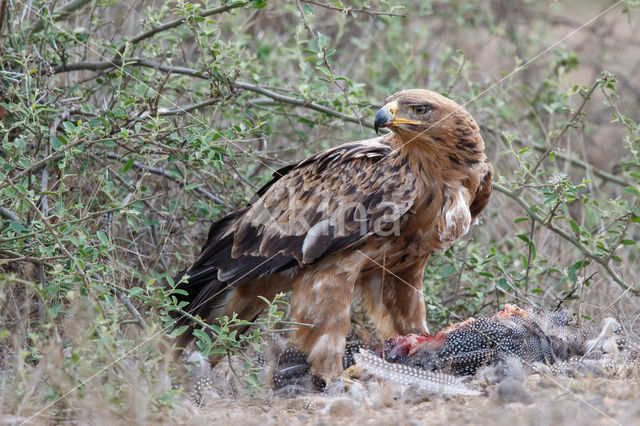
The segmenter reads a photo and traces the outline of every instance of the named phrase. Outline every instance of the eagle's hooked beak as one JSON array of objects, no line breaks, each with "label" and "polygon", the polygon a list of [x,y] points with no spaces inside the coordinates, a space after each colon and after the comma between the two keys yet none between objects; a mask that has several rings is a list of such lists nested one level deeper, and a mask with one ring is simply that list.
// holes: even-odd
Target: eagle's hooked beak
[{"label": "eagle's hooked beak", "polygon": [[378,129],[382,127],[389,127],[396,126],[400,124],[411,124],[415,125],[420,124],[420,122],[397,117],[398,105],[397,101],[392,101],[383,106],[378,112],[375,117],[374,128],[378,135]]}]

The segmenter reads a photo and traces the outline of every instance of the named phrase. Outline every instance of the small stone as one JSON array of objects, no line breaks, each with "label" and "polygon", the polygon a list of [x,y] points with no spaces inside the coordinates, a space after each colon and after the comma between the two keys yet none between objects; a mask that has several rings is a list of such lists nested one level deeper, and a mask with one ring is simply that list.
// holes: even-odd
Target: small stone
[{"label": "small stone", "polygon": [[402,386],[398,384],[391,382],[385,382],[381,385],[379,396],[380,396],[380,400],[385,407],[391,407],[395,406],[397,401],[401,398],[402,394]]},{"label": "small stone", "polygon": [[521,382],[508,378],[500,383],[497,389],[497,395],[499,402],[503,403],[503,404],[516,402],[520,402],[527,405],[534,402],[533,398],[530,393],[526,390]]},{"label": "small stone", "polygon": [[616,403],[616,400],[610,397],[606,396],[603,399],[603,401],[604,405],[610,408],[615,407]]},{"label": "small stone", "polygon": [[346,417],[351,416],[360,410],[360,406],[356,402],[349,398],[340,398],[333,402],[330,406],[328,411],[331,416]]},{"label": "small stone", "polygon": [[414,405],[429,401],[429,393],[427,392],[417,384],[413,384],[408,387],[404,392],[403,396],[406,403]]}]

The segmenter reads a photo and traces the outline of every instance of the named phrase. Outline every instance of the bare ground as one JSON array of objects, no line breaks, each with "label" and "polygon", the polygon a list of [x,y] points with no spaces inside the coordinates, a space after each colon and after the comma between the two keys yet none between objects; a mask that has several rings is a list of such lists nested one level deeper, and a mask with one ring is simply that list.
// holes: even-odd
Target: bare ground
[{"label": "bare ground", "polygon": [[621,424],[625,425],[640,424],[640,382],[637,377],[632,379],[598,378],[589,377],[577,379],[554,376],[545,377],[535,373],[522,381],[510,379],[486,387],[486,396],[472,397],[417,394],[412,389],[393,384],[370,382],[365,388],[359,384],[345,393],[333,395],[308,395],[289,399],[241,400],[222,398],[210,401],[202,409],[188,402],[184,408],[193,414],[188,423],[199,424],[231,424],[246,425],[273,424],[312,424],[316,425],[347,424],[377,425],[382,424],[483,424],[509,425],[514,424]]}]

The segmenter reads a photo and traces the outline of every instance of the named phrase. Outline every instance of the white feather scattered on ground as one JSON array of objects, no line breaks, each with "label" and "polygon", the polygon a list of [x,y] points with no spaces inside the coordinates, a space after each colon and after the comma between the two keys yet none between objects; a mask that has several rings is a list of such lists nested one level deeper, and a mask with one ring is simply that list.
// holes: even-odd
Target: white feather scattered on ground
[{"label": "white feather scattered on ground", "polygon": [[353,354],[357,364],[364,368],[364,370],[375,376],[384,380],[388,380],[403,385],[416,385],[428,392],[451,395],[479,396],[484,394],[479,391],[471,389],[455,376],[447,374],[428,371],[400,364],[390,363],[377,356],[370,351],[360,350],[359,354]]}]

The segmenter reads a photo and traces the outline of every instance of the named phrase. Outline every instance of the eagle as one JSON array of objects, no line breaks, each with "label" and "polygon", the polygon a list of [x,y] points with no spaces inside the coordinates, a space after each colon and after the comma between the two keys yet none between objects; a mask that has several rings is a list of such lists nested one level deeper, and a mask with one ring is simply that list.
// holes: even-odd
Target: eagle
[{"label": "eagle", "polygon": [[[475,119],[453,100],[429,90],[413,89],[392,94],[375,116],[374,129],[389,128],[391,132],[375,138],[347,143],[317,153],[303,160],[277,170],[270,181],[261,188],[248,206],[230,213],[211,225],[206,241],[197,260],[180,277],[178,301],[187,302],[184,311],[211,324],[223,316],[252,320],[260,314],[266,304],[259,296],[270,300],[278,293],[291,291],[290,315],[297,325],[293,338],[307,356],[313,374],[322,378],[337,377],[341,372],[345,343],[350,327],[350,305],[356,293],[381,339],[412,333],[421,335],[427,331],[426,312],[422,290],[426,262],[432,252],[446,250],[465,233],[488,203],[491,194],[492,168],[484,152],[484,143]],[[177,342],[184,347],[193,337],[189,331]],[[187,315],[178,320],[178,326],[190,323]]]}]

